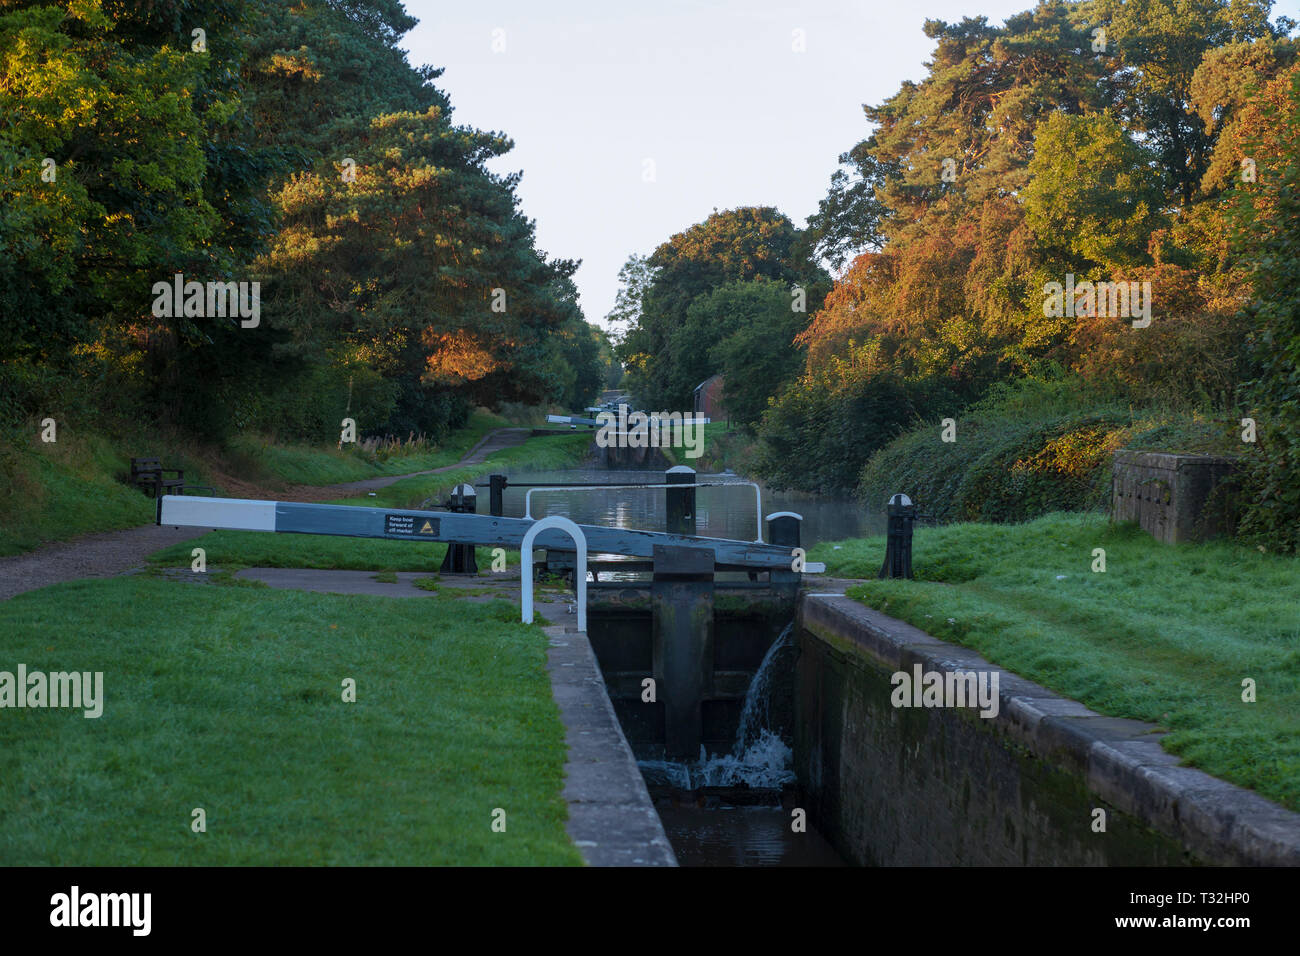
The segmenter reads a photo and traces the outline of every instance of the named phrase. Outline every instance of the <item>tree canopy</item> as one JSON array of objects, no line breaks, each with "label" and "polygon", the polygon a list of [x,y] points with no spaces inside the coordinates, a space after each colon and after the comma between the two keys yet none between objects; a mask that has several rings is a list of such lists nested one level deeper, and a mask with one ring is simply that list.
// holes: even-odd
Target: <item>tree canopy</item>
[{"label": "tree canopy", "polygon": [[[586,403],[601,385],[600,339],[583,318],[571,277],[578,263],[543,255],[515,194],[520,175],[495,175],[485,164],[513,148],[506,135],[455,125],[435,67],[412,67],[397,44],[416,23],[396,0],[340,0],[130,3],[82,0],[10,3],[0,19],[0,103],[17,121],[0,130],[0,283],[0,360],[7,364],[5,403],[17,411],[47,400],[37,380],[59,366],[78,380],[104,380],[175,422],[213,436],[246,427],[326,440],[347,411],[365,432],[440,432],[462,420],[471,402],[494,406],[504,401]],[[177,273],[192,281],[259,283],[261,320],[252,328],[224,316],[152,315],[150,288]]]}]

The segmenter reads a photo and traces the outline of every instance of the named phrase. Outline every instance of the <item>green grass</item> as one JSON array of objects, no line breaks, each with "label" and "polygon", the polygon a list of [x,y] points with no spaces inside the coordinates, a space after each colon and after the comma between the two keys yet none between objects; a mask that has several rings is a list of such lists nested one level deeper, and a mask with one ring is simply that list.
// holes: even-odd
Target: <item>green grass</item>
[{"label": "green grass", "polygon": [[[826,561],[831,575],[872,579],[850,589],[849,596],[944,639],[973,648],[994,663],[1108,715],[1151,721],[1171,731],[1163,746],[1192,764],[1300,811],[1300,559],[1266,554],[1229,542],[1173,546],[1161,544],[1131,525],[1112,526],[1102,515],[1054,514],[1023,525],[960,524],[917,530],[914,545],[915,581],[875,581],[885,549],[884,537],[815,546],[808,558]],[[1257,703],[1242,702],[1244,678],[1256,681]],[[1093,573],[1094,548],[1105,549],[1106,572]]]},{"label": "green grass", "polygon": [[168,567],[189,567],[192,547],[203,547],[209,565],[232,571],[248,567],[311,568],[335,570],[372,570],[377,572],[418,571],[438,572],[447,547],[443,544],[389,540],[376,540],[301,534],[281,534],[222,530],[160,550],[149,557],[150,563]]},{"label": "green grass", "polygon": [[129,460],[119,457],[109,441],[95,436],[80,436],[66,429],[56,443],[23,445],[0,443],[0,557],[28,551],[49,540],[67,538],[84,532],[112,530],[146,524],[154,515],[154,503],[137,490],[115,480],[114,473],[129,471]]},{"label": "green grass", "polygon": [[[138,526],[154,519],[155,502],[124,482],[131,456],[159,456],[168,467],[183,468],[188,483],[214,486],[221,495],[221,472],[263,484],[329,484],[439,468],[457,463],[487,432],[511,423],[479,409],[466,425],[434,449],[369,456],[354,448],[273,445],[263,439],[237,438],[224,448],[202,446],[184,436],[144,430],[111,438],[68,426],[60,428],[57,442],[48,444],[0,431],[0,556],[15,554],[82,534]],[[377,503],[409,507],[459,480],[472,480],[490,471],[480,466],[448,472],[446,479],[433,475],[395,489],[384,489]],[[561,467],[582,457],[573,452],[576,435],[538,440],[561,443],[544,450],[509,449],[493,458],[494,463],[508,464],[536,458],[540,467]]]},{"label": "green grass", "polygon": [[[520,445],[498,451],[483,463],[454,469],[434,475],[413,476],[377,490],[375,495],[343,500],[338,503],[365,504],[383,507],[414,508],[430,497],[441,503],[454,485],[465,482],[474,483],[490,474],[525,467],[546,470],[576,466],[585,456],[593,441],[593,434],[574,432],[529,439]],[[487,512],[487,489],[478,489],[480,493],[480,512]]]},{"label": "green grass", "polygon": [[[203,546],[208,563],[225,568],[270,567],[390,571],[439,571],[445,553],[446,545],[409,541],[360,539],[328,536],[231,531],[217,531],[161,550],[150,557],[152,563],[168,566],[189,566],[192,547]],[[546,469],[576,464],[590,447],[591,435],[568,434],[555,437],[535,437],[518,446],[500,451],[484,463],[439,474],[409,478],[378,490],[375,496],[340,500],[333,503],[408,509],[418,508],[427,498],[440,502],[456,483],[473,482],[492,472],[525,465]],[[490,550],[479,550],[480,569],[490,569]],[[507,551],[508,564],[518,564],[517,554]],[[487,512],[486,491],[481,497],[481,510]]]},{"label": "green grass", "polygon": [[754,438],[737,427],[723,422],[712,422],[702,426],[701,456],[694,458],[687,457],[685,448],[662,448],[663,455],[674,465],[685,465],[699,472],[715,472],[730,468],[739,473],[747,473],[753,449]]},{"label": "green grass", "polygon": [[457,462],[490,431],[511,424],[504,419],[480,409],[472,414],[466,426],[452,433],[442,444],[430,449],[411,452],[404,451],[372,457],[354,446],[344,448],[274,444],[263,439],[238,438],[230,444],[233,451],[255,462],[264,473],[286,483],[325,485],[443,467]]},{"label": "green grass", "polygon": [[[581,863],[564,830],[564,736],[545,668],[545,636],[539,627],[520,625],[513,605],[309,594],[138,577],[77,581],[0,602],[0,669],[103,671],[104,716],[86,720],[78,710],[25,709],[0,712],[0,865],[545,865]],[[191,812],[199,806],[207,812],[207,833],[191,833]],[[356,703],[342,702],[342,681],[356,680]],[[494,809],[506,810],[506,833],[492,832]]]}]

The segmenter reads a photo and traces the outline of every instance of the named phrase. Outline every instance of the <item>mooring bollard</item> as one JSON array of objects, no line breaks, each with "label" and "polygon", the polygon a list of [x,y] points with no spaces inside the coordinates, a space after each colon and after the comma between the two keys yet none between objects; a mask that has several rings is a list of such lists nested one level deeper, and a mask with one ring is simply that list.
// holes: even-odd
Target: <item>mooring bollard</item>
[{"label": "mooring bollard", "polygon": [[499,517],[503,516],[503,494],[507,484],[507,477],[503,474],[493,474],[489,476],[490,488],[490,515]]},{"label": "mooring bollard", "polygon": [[[477,574],[475,548],[471,545],[453,542],[448,544],[447,550],[439,573]],[[476,513],[477,493],[471,484],[462,484],[454,488],[447,505],[448,510],[454,513]]]},{"label": "mooring bollard", "polygon": [[916,507],[908,496],[900,493],[892,496],[888,504],[887,547],[885,557],[878,578],[912,578],[912,550],[913,528],[916,515]]},{"label": "mooring bollard", "polygon": [[[802,515],[792,512],[776,512],[766,516],[768,531],[768,543],[790,549],[791,555],[791,566],[787,569],[774,569],[769,572],[769,583],[772,588],[786,591],[791,601],[796,598],[801,576],[796,570],[796,549],[800,549]],[[757,576],[751,573],[751,581]]]},{"label": "mooring bollard", "polygon": [[680,465],[669,469],[665,474],[665,483],[691,485],[692,487],[679,489],[673,488],[665,489],[666,501],[666,529],[668,533],[694,536],[696,532],[696,490],[693,486],[696,480],[696,472],[689,467]]}]

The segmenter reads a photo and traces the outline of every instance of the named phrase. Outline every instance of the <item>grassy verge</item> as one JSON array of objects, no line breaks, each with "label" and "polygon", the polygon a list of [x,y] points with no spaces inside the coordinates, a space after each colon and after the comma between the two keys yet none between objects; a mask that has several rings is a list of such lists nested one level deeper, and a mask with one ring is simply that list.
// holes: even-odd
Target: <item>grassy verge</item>
[{"label": "grassy verge", "polygon": [[511,424],[503,418],[480,409],[474,412],[465,427],[451,434],[441,445],[389,453],[382,451],[370,454],[353,447],[343,449],[300,445],[276,445],[264,439],[240,438],[231,443],[231,452],[243,456],[264,474],[285,483],[324,485],[443,467],[457,462],[490,431]]},{"label": "grassy verge", "polygon": [[[375,540],[325,536],[232,531],[215,531],[201,537],[207,562],[230,570],[245,567],[278,567],[389,571],[439,571],[447,546],[405,541]],[[520,445],[497,452],[487,462],[438,474],[408,478],[378,490],[374,496],[340,500],[333,503],[398,508],[417,508],[432,497],[439,501],[454,484],[475,481],[492,472],[527,465],[543,469],[565,467],[579,462],[591,444],[590,434],[568,433],[555,436],[535,437]],[[152,563],[167,566],[189,566],[192,549],[198,542],[191,540],[159,551],[150,557]],[[480,551],[479,563],[484,572],[490,565],[490,557]],[[515,552],[506,552],[511,565],[518,561]]]},{"label": "grassy verge", "polygon": [[673,465],[685,465],[699,472],[716,472],[730,468],[741,475],[747,473],[754,444],[754,438],[740,429],[721,422],[712,422],[701,427],[703,432],[702,453],[698,458],[686,457],[686,449],[669,447],[662,449],[665,456]]},{"label": "grassy verge", "polygon": [[[545,637],[539,627],[520,625],[513,605],[321,595],[140,577],[75,582],[25,594],[0,605],[0,643],[7,649],[3,669],[103,671],[103,716],[86,720],[81,711],[44,709],[6,710],[0,724],[0,865],[545,865],[581,863],[564,830],[563,775],[564,737],[545,669]],[[206,811],[207,833],[191,832],[192,810]],[[343,679],[356,680],[356,702],[343,702]],[[496,808],[506,811],[506,832],[491,829]]]},{"label": "grassy verge", "polygon": [[[1112,526],[1103,516],[1054,514],[1020,526],[965,524],[918,530],[913,550],[917,581],[874,581],[885,549],[883,537],[816,546],[809,559],[826,561],[831,574],[872,579],[848,591],[853,598],[947,640],[971,647],[993,662],[1108,715],[1151,721],[1171,731],[1163,746],[1192,764],[1300,811],[1300,560],[1267,554],[1226,542],[1171,547],[1158,543],[1132,525]],[[1244,679],[1256,682],[1257,703],[1242,702]],[[1105,549],[1106,572],[1092,572],[1095,547]]]},{"label": "grassy verge", "polygon": [[115,479],[117,472],[129,472],[129,455],[124,459],[109,440],[93,435],[80,435],[66,428],[55,443],[22,446],[0,440],[0,556],[22,553],[51,540],[60,540],[91,531],[106,531],[146,524],[154,515],[154,504],[139,491]]},{"label": "grassy verge", "polygon": [[[237,439],[227,448],[204,447],[182,436],[154,433],[112,438],[67,427],[59,430],[57,443],[0,441],[0,556],[15,554],[81,534],[132,527],[149,522],[154,517],[154,502],[124,482],[132,456],[159,456],[167,466],[182,468],[189,483],[211,485],[220,495],[225,474],[272,486],[287,484],[328,484],[444,467],[460,460],[487,432],[510,423],[482,410],[475,412],[466,428],[452,434],[440,447],[371,455],[356,449],[339,450],[333,447],[277,446],[255,438]],[[442,479],[430,475],[422,485],[401,484],[396,491],[385,489],[382,503],[408,507],[438,490]],[[552,449],[545,460],[567,463],[573,459]],[[511,450],[501,453],[493,462],[511,463]],[[466,470],[460,480],[471,480],[483,471]],[[392,495],[404,495],[413,501],[397,502]],[[449,479],[462,475],[459,470],[448,474]]]}]

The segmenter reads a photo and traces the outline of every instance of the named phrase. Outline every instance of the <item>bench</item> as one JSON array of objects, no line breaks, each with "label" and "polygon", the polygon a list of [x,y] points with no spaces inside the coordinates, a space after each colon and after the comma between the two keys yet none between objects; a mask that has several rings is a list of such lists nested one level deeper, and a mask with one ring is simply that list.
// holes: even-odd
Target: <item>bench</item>
[{"label": "bench", "polygon": [[[185,483],[183,470],[162,467],[160,459],[144,458],[132,458],[130,479],[132,483],[156,498],[166,494],[184,494]],[[175,477],[167,477],[168,473]]]}]

